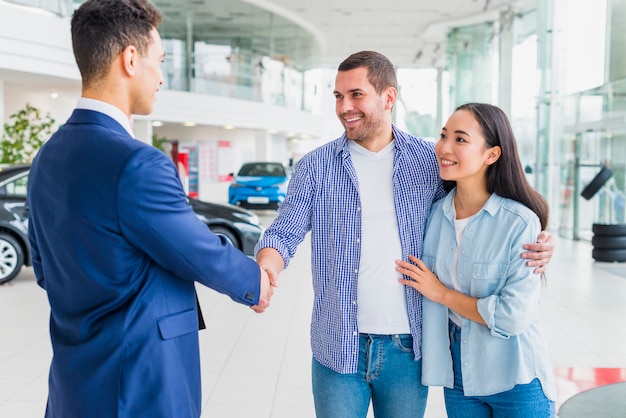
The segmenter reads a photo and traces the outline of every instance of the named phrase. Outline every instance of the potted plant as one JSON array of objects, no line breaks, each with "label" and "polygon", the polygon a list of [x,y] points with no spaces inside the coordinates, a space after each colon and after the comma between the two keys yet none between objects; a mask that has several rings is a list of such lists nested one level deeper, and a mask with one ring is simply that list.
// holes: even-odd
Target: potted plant
[{"label": "potted plant", "polygon": [[55,120],[48,114],[42,116],[40,110],[27,103],[24,108],[11,115],[8,122],[4,124],[4,129],[0,146],[0,163],[7,164],[19,164],[31,162],[38,150],[51,135]]}]

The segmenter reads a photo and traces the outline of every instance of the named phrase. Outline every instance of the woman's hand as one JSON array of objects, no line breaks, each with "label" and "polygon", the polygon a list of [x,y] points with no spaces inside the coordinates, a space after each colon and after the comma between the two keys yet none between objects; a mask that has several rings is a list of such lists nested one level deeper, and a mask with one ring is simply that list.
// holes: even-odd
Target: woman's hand
[{"label": "woman's hand", "polygon": [[396,270],[404,276],[411,278],[409,280],[402,277],[398,279],[400,283],[412,287],[417,290],[430,300],[437,303],[441,303],[445,295],[450,290],[442,284],[434,273],[429,270],[423,262],[415,256],[409,255],[409,259],[413,264],[400,260],[396,260]]},{"label": "woman's hand", "polygon": [[432,301],[443,305],[452,310],[458,314],[475,322],[485,325],[486,323],[478,311],[477,304],[478,299],[463,294],[457,291],[447,288],[437,277],[434,273],[430,271],[422,261],[416,257],[409,255],[409,259],[413,264],[396,259],[396,270],[411,279],[398,278],[399,282],[412,287],[420,292],[425,297]]}]

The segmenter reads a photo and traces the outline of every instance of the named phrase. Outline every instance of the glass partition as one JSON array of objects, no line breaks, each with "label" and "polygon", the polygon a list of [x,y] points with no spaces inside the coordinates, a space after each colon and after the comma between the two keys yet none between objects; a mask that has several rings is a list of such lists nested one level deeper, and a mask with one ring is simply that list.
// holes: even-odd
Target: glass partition
[{"label": "glass partition", "polygon": [[[576,239],[590,239],[592,235],[591,229],[593,223],[602,223],[613,224],[626,222],[625,194],[626,171],[626,77],[596,88],[583,91],[566,97],[563,101],[562,122],[563,130],[560,142],[560,161],[561,199],[559,221],[559,233],[564,236]],[[595,194],[587,200],[580,193],[594,180],[603,167],[607,167],[613,174]]]},{"label": "glass partition", "polygon": [[164,64],[165,88],[262,102],[274,105],[307,110],[303,101],[303,73],[308,67],[307,60],[316,53],[317,44],[313,36],[288,19],[244,1],[222,0],[177,2],[153,0],[164,14],[164,21],[159,27],[159,32],[164,42],[167,56]]}]

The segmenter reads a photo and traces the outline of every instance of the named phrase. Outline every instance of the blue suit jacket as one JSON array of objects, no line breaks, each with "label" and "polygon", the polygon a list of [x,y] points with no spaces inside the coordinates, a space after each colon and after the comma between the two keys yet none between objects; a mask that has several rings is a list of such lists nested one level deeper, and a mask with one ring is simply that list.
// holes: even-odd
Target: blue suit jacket
[{"label": "blue suit jacket", "polygon": [[259,269],[255,262],[211,232],[189,207],[174,164],[167,156],[155,148],[132,138],[117,122],[102,113],[86,110],[75,110],[71,117],[41,149],[31,167],[28,196],[30,211],[29,237],[33,253],[33,267],[38,282],[47,292],[51,308],[50,331],[54,354],[49,377],[48,417],[199,417],[201,406],[198,324],[194,280],[249,306],[258,303],[260,283]]}]

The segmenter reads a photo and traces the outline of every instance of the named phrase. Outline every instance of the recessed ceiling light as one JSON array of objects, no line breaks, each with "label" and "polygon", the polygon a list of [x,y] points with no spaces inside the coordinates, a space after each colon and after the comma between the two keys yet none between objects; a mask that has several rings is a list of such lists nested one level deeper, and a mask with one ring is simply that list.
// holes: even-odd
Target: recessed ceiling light
[{"label": "recessed ceiling light", "polygon": [[191,121],[186,121],[188,122],[183,122],[182,125],[186,127],[192,127],[196,126],[196,123]]},{"label": "recessed ceiling light", "polygon": [[153,121],[152,124],[153,127],[159,127],[163,126],[163,122],[159,121]]},{"label": "recessed ceiling light", "polygon": [[224,125],[223,128],[227,130],[231,130],[235,129],[235,126],[233,125]]}]

